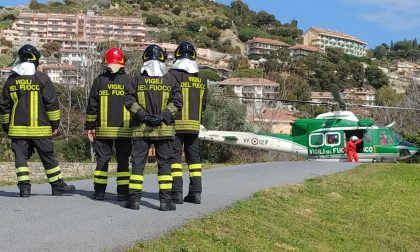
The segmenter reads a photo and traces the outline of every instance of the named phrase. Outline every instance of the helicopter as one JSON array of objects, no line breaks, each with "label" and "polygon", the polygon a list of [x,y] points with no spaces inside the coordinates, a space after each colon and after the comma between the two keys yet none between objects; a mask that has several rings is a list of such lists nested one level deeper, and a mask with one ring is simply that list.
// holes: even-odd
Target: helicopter
[{"label": "helicopter", "polygon": [[[383,127],[376,125],[373,119],[368,118],[358,119],[353,112],[347,110],[347,104],[345,104],[337,88],[333,88],[333,96],[335,101],[338,106],[338,110],[318,115],[316,118],[308,119],[297,119],[291,123],[292,129],[290,134],[257,133],[207,130],[203,126],[200,131],[199,138],[203,140],[262,150],[284,152],[307,158],[308,160],[342,162],[349,162],[345,149],[347,142],[352,136],[356,136],[364,141],[357,145],[357,151],[359,158],[359,162],[391,162],[406,159],[419,153],[420,149],[413,144],[403,139],[396,131],[392,129],[393,123]],[[417,110],[419,109],[362,105],[356,105],[362,107],[385,108],[390,108],[406,110]]]}]

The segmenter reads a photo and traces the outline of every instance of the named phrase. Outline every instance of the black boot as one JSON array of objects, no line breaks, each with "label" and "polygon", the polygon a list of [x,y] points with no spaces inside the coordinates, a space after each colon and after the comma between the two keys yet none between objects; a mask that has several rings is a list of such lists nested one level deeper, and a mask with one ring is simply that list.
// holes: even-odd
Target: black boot
[{"label": "black boot", "polygon": [[172,201],[171,199],[167,199],[163,200],[160,200],[160,206],[159,210],[162,211],[172,211],[176,210],[176,206]]},{"label": "black boot", "polygon": [[190,192],[184,199],[185,202],[187,202],[195,204],[201,204],[201,193],[199,192]]},{"label": "black boot", "polygon": [[139,210],[140,206],[141,198],[141,192],[136,191],[134,192],[129,194],[128,196],[128,200],[125,205],[125,207],[131,209],[135,210]]},{"label": "black boot", "polygon": [[117,197],[117,201],[128,201],[129,199],[129,195],[127,194],[118,194]]},{"label": "black boot", "polygon": [[20,197],[30,197],[31,188],[30,187],[28,188],[24,188],[20,189]]},{"label": "black boot", "polygon": [[73,193],[76,189],[74,185],[67,185],[62,179],[51,184],[52,186],[52,195],[55,196],[59,196],[65,194]]},{"label": "black boot", "polygon": [[172,202],[175,204],[183,204],[184,201],[183,198],[182,192],[172,192]]},{"label": "black boot", "polygon": [[105,199],[105,192],[103,192],[95,191],[94,196],[93,194],[93,199],[96,200],[97,200],[101,201]]}]

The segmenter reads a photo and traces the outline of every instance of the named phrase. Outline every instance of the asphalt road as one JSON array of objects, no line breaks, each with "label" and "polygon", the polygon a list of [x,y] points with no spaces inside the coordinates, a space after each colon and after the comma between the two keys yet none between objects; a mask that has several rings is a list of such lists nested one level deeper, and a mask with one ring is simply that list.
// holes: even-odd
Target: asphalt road
[{"label": "asphalt road", "polygon": [[316,176],[329,174],[353,168],[355,164],[345,163],[301,162],[280,162],[272,163],[242,165],[231,167],[203,170],[203,193],[201,205],[194,205],[185,203],[177,206],[177,211],[171,212],[161,212],[157,209],[159,205],[157,180],[156,175],[145,175],[144,194],[140,211],[126,209],[122,207],[123,203],[116,201],[115,186],[115,179],[110,179],[108,189],[107,200],[102,202],[90,200],[93,188],[92,181],[88,180],[73,182],[78,190],[75,195],[56,197],[50,196],[50,184],[32,185],[32,196],[28,198],[19,198],[17,187],[0,187],[0,251],[89,251],[118,250],[128,247],[138,241],[153,238],[180,226],[189,219],[201,217],[210,212],[232,205],[235,201],[249,197],[252,193],[272,186],[299,183],[305,179]]}]

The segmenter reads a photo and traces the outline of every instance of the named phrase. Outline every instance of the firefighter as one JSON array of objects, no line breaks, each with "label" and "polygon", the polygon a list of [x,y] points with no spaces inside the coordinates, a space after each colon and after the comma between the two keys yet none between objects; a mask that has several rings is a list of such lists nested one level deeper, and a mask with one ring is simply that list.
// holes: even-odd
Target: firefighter
[{"label": "firefighter", "polygon": [[346,151],[348,156],[349,162],[353,162],[353,160],[356,162],[358,162],[358,156],[356,150],[356,145],[364,141],[360,139],[356,136],[352,136],[348,142],[346,146],[345,151]]},{"label": "firefighter", "polygon": [[153,144],[156,150],[156,156],[159,170],[158,175],[160,207],[160,211],[169,211],[177,209],[171,200],[172,186],[172,180],[170,163],[170,159],[173,149],[173,142],[175,134],[174,125],[174,116],[182,107],[182,94],[178,84],[172,75],[167,72],[165,62],[166,58],[166,54],[158,45],[149,45],[143,53],[143,59],[144,63],[139,74],[134,77],[132,84],[128,89],[125,96],[125,106],[134,114],[133,123],[132,173],[129,186],[129,200],[125,206],[132,209],[139,209],[144,179],[143,174],[149,151],[149,147]]},{"label": "firefighter", "polygon": [[117,201],[123,201],[128,199],[128,186],[130,177],[129,166],[129,159],[132,144],[131,141],[132,131],[130,127],[130,123],[131,117],[129,112],[125,107],[123,102],[126,86],[131,85],[132,78],[125,73],[124,69],[126,60],[123,51],[117,48],[111,48],[106,53],[104,59],[105,72],[97,77],[94,82],[91,89],[86,115],[86,128],[89,141],[93,144],[97,158],[97,164],[94,176],[94,187],[95,191],[93,198],[97,200],[104,200],[108,176],[108,164],[113,154],[113,148],[114,144],[117,160]]},{"label": "firefighter", "polygon": [[[201,122],[202,112],[206,109],[207,86],[207,79],[201,74],[195,61],[196,57],[196,51],[193,45],[187,42],[182,42],[175,51],[175,61],[171,73],[177,80],[180,85],[183,96],[183,105],[182,112],[177,115],[175,123],[176,136],[174,143],[174,154],[171,160],[171,167],[173,179],[173,191],[172,198],[174,203],[182,205],[183,201],[197,204],[201,203],[202,182],[201,181],[202,167],[199,152],[199,142],[198,138]],[[183,148],[188,165],[190,178],[189,193],[183,200],[183,184],[181,159]]]},{"label": "firefighter", "polygon": [[31,188],[28,165],[27,161],[36,149],[44,166],[48,180],[52,187],[52,195],[60,195],[74,192],[76,188],[72,185],[68,185],[63,181],[61,171],[54,154],[54,148],[52,140],[52,136],[57,134],[59,125],[60,117],[59,103],[57,97],[53,84],[47,75],[36,70],[41,54],[36,48],[28,44],[20,48],[18,55],[20,63],[13,68],[10,76],[5,82],[0,99],[0,117],[2,124],[3,131],[7,133],[12,142],[12,149],[14,153],[18,185],[21,197],[30,197]]}]

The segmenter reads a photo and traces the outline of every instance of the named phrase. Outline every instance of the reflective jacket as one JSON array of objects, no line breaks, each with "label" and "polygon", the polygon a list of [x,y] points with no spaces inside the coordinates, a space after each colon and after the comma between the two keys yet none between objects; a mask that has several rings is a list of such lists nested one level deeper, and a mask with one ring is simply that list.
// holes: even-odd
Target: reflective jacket
[{"label": "reflective jacket", "polygon": [[86,130],[96,130],[96,137],[100,139],[108,139],[131,138],[132,134],[132,130],[130,127],[131,115],[124,105],[124,98],[125,90],[128,85],[131,85],[132,77],[121,71],[115,74],[108,71],[98,76],[95,80],[91,88],[86,115]]},{"label": "reflective jacket", "polygon": [[[133,78],[132,84],[128,88],[126,91],[125,100],[125,105],[132,113],[136,114],[135,119],[133,119],[133,139],[153,139],[157,140],[166,139],[175,139],[174,121],[168,125],[163,122],[162,126],[154,127],[146,126],[143,119],[147,115],[162,115],[164,114],[174,118],[176,114],[182,107],[182,94],[179,85],[171,74],[167,74],[162,77],[150,77],[145,74],[139,74]],[[141,118],[139,122],[139,114]]]},{"label": "reflective jacket", "polygon": [[53,84],[48,76],[41,72],[37,72],[33,75],[20,75],[13,73],[7,80],[4,85],[0,99],[0,120],[2,124],[8,126],[8,136],[11,138],[29,139],[34,138],[50,138],[52,135],[52,131],[59,127],[60,115],[59,104]]},{"label": "reflective jacket", "polygon": [[207,80],[201,73],[195,74],[190,74],[182,70],[173,69],[170,72],[176,79],[179,84],[182,91],[183,101],[183,105],[182,112],[178,114],[176,118],[175,127],[176,133],[184,133],[199,134],[202,116],[202,112],[205,110],[207,101]]}]

